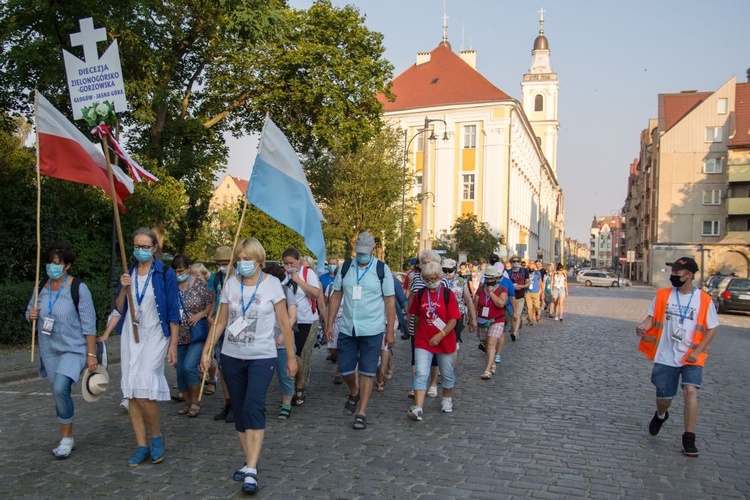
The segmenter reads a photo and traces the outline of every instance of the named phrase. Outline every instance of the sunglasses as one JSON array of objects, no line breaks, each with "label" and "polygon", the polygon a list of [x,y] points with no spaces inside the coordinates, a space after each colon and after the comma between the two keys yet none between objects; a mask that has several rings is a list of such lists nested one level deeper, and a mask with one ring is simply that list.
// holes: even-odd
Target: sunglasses
[{"label": "sunglasses", "polygon": [[511,263],[520,263],[520,261],[518,260],[511,260]]},{"label": "sunglasses", "polygon": [[456,268],[442,268],[443,273],[451,273],[455,272]]}]

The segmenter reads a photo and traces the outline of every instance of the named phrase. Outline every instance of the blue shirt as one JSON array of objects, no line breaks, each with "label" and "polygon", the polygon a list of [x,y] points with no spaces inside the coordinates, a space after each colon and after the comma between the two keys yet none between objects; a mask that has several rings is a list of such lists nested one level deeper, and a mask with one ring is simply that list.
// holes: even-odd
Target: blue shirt
[{"label": "blue shirt", "polygon": [[329,273],[325,273],[319,277],[319,282],[320,280],[322,290],[325,292],[325,291],[331,283],[333,283],[335,276],[331,276]]},{"label": "blue shirt", "polygon": [[[372,258],[369,264],[363,268],[353,261],[342,281],[341,272],[337,273],[333,286],[334,291],[342,291],[341,307],[343,312],[340,324],[340,333],[351,336],[373,336],[384,332],[386,325],[384,297],[395,296],[394,285],[391,272],[386,263],[384,267],[384,278],[382,282],[382,286],[377,274],[377,259]],[[361,299],[352,298],[356,286],[361,286]]]},{"label": "blue shirt", "polygon": [[[180,324],[179,299],[179,291],[174,270],[165,266],[161,261],[154,259],[154,271],[150,283],[153,288],[157,310],[159,317],[163,334],[168,338],[171,334],[169,323]],[[124,320],[126,315],[130,321],[128,310],[128,302],[126,298],[117,331],[121,332]],[[137,262],[130,265],[129,270],[130,275],[137,268]]]},{"label": "blue shirt", "polygon": [[540,292],[541,288],[541,273],[537,270],[530,273],[530,285],[528,289],[528,293],[536,293]]}]

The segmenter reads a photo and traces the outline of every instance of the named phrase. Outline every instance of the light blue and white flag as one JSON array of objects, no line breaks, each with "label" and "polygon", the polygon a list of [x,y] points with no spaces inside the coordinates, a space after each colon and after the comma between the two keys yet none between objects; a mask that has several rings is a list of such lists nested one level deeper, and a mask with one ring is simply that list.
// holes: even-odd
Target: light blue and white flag
[{"label": "light blue and white flag", "polygon": [[326,264],[325,245],[321,224],[324,218],[314,199],[301,164],[293,148],[283,133],[268,116],[266,116],[261,136],[259,148],[250,178],[247,194],[248,201],[279,222],[287,226],[303,236],[306,245],[316,256],[319,270],[324,270]]}]

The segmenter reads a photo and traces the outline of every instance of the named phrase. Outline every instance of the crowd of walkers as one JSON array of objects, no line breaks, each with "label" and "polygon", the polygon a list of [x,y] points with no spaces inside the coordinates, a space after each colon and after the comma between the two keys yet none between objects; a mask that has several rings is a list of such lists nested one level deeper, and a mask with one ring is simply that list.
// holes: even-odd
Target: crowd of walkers
[{"label": "crowd of walkers", "polygon": [[[428,249],[420,253],[406,273],[393,273],[386,263],[374,256],[375,240],[369,233],[361,233],[355,241],[353,259],[327,259],[325,272],[317,276],[314,262],[294,248],[284,250],[280,263],[267,262],[265,250],[256,238],[247,238],[234,247],[218,247],[213,254],[213,273],[184,255],[175,255],[168,266],[161,261],[157,236],[149,229],[137,229],[132,238],[134,261],[120,279],[114,308],[98,340],[92,297],[86,285],[68,274],[76,253],[68,246],[55,247],[46,252],[46,276],[27,307],[27,319],[37,322],[40,351],[40,376],[49,378],[62,437],[52,454],[65,459],[74,451],[72,386],[84,371],[82,391],[87,402],[99,399],[109,383],[104,345],[114,330],[121,334],[121,406],[129,412],[136,451],[127,460],[130,466],[164,461],[167,448],[160,422],[159,401],[178,400],[176,413],[193,419],[201,415],[201,398],[220,392],[225,401],[215,419],[233,423],[246,461],[232,473],[247,494],[259,490],[257,465],[265,434],[268,389],[275,377],[279,384],[278,420],[290,419],[294,408],[305,405],[314,345],[328,347],[328,359],[336,364],[332,384],[345,384],[349,392],[341,407],[356,430],[367,429],[372,390],[384,391],[395,370],[393,355],[397,331],[411,343],[411,403],[405,416],[414,421],[423,421],[425,398],[436,398],[440,387],[442,412],[453,412],[454,371],[461,346],[467,334],[476,335],[487,358],[476,368],[478,379],[491,379],[500,366],[506,333],[516,342],[525,317],[528,327],[539,323],[544,315],[562,321],[568,288],[566,269],[512,257],[506,263],[493,253],[487,263],[454,261]],[[164,372],[166,363],[175,367],[177,384],[171,389]]]}]

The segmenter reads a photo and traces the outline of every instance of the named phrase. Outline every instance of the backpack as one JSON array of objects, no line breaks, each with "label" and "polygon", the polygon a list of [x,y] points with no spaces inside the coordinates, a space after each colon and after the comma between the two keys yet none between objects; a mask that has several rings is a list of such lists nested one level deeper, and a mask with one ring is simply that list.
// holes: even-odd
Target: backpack
[{"label": "backpack", "polygon": [[[311,305],[311,310],[314,315],[317,310],[317,300],[311,297],[307,297],[310,301]],[[307,274],[309,270],[306,266],[301,266],[301,275],[303,280],[307,283]],[[295,294],[297,289],[297,284],[290,279],[288,284],[292,289]]]},{"label": "backpack", "polygon": [[[376,265],[376,272],[381,284],[381,291],[382,293],[383,282],[385,275],[385,264],[382,260],[377,260]],[[352,264],[352,259],[347,259],[344,263],[341,268],[341,272],[342,282]]]},{"label": "backpack", "polygon": [[[454,295],[452,290],[449,288],[444,286],[444,288],[449,293],[445,293],[443,294],[444,298],[444,302],[447,309],[448,306],[450,301],[450,295]],[[418,302],[421,304],[425,291],[428,287],[422,287],[418,292]]]},{"label": "backpack", "polygon": [[[71,284],[71,294],[72,298],[77,314],[79,314],[80,287],[82,282],[80,279],[73,277],[73,280]],[[38,293],[41,293],[42,290],[47,281],[46,279],[42,279],[38,285]]]}]

